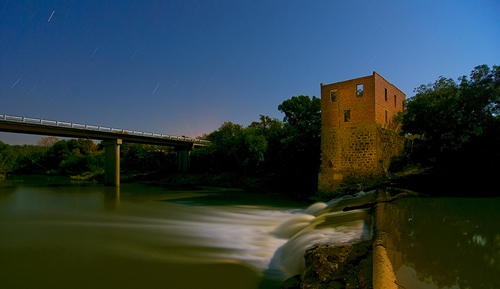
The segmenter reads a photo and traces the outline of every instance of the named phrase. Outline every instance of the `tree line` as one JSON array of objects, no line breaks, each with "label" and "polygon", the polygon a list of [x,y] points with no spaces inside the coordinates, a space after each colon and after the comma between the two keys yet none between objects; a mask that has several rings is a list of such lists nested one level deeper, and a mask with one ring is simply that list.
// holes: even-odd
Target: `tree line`
[{"label": "tree line", "polygon": [[495,177],[500,170],[500,70],[499,66],[478,65],[472,70],[469,76],[462,76],[455,80],[440,76],[435,82],[420,86],[415,89],[415,95],[407,100],[405,111],[397,116],[396,120],[402,123],[402,129],[404,134],[414,137],[414,141],[410,142],[406,152],[401,158],[393,163],[396,170],[408,165],[427,168],[430,175],[441,183],[458,186],[462,190],[466,190],[471,195],[478,194],[473,190],[494,187]]},{"label": "tree line", "polygon": [[[36,145],[14,145],[10,146],[0,141],[0,174],[10,173],[29,174],[47,174],[69,176],[78,180],[93,179],[102,182],[104,173],[104,145],[95,143],[92,139],[64,139],[60,140],[55,137],[44,137],[39,140]],[[124,143],[121,147],[121,168],[125,178],[128,175],[137,177],[161,173],[175,172],[176,160],[171,148],[148,145]]]},{"label": "tree line", "polygon": [[[208,145],[191,151],[190,174],[177,175],[176,153],[172,148],[138,144],[122,144],[121,149],[121,164],[122,176],[130,175],[137,178],[162,180],[180,185],[214,185],[239,187],[254,190],[284,193],[296,196],[309,197],[317,191],[317,179],[320,162],[321,108],[320,98],[298,95],[284,101],[277,107],[284,115],[282,120],[263,115],[246,127],[230,122],[225,122],[216,130],[201,137],[209,141]],[[392,162],[390,171],[394,173],[413,168],[424,168],[426,173],[442,180],[469,180],[476,183],[491,183],[495,174],[499,170],[500,148],[500,70],[498,66],[479,65],[473,69],[469,77],[463,76],[455,80],[440,76],[435,82],[416,87],[414,96],[407,99],[404,112],[395,117],[395,121],[402,124],[402,134],[408,137],[405,153]],[[41,138],[37,145],[10,146],[0,142],[0,172],[35,173],[47,173],[77,176],[102,177],[104,159],[103,146],[87,139],[59,140],[53,137]]]},{"label": "tree line", "polygon": [[229,122],[223,123],[219,129],[205,136],[210,143],[205,147],[192,151],[192,171],[211,172],[217,174],[225,174],[229,177],[242,182],[240,186],[275,192],[285,193],[296,196],[305,195],[309,196],[317,190],[317,178],[320,159],[321,107],[320,98],[301,95],[286,100],[277,107],[284,115],[283,121],[260,115],[259,121],[255,121],[246,127]]}]

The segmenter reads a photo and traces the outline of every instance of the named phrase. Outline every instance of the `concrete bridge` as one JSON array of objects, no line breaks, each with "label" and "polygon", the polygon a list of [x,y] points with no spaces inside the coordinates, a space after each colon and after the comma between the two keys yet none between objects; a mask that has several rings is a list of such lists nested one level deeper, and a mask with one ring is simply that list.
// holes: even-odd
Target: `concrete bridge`
[{"label": "concrete bridge", "polygon": [[105,184],[112,186],[120,186],[120,145],[124,142],[169,146],[176,148],[178,158],[178,169],[183,172],[187,171],[189,162],[189,152],[196,146],[204,146],[208,141],[179,136],[114,128],[107,127],[66,122],[0,114],[0,131],[6,132],[65,137],[95,139],[102,140],[105,148]]}]

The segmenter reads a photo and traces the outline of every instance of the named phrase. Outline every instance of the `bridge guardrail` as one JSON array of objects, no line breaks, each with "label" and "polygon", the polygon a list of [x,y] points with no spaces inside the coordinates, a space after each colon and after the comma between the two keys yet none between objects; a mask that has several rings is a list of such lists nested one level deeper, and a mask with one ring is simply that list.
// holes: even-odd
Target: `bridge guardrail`
[{"label": "bridge guardrail", "polygon": [[31,123],[35,124],[46,125],[79,129],[88,130],[101,131],[119,134],[130,134],[158,138],[166,138],[170,139],[177,140],[187,141],[200,144],[205,144],[210,141],[205,140],[192,138],[184,136],[179,136],[157,133],[139,131],[99,126],[67,122],[28,117],[7,115],[5,114],[0,114],[0,121],[9,121]]}]

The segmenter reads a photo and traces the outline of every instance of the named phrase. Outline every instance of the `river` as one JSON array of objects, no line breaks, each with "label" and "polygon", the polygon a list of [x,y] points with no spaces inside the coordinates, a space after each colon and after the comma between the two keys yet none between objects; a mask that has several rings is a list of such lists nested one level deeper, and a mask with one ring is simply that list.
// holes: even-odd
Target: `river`
[{"label": "river", "polygon": [[[372,234],[370,216],[366,209],[342,213],[342,208],[372,201],[375,194],[361,192],[355,197],[336,199],[326,203],[294,202],[282,197],[221,190],[189,191],[174,191],[141,184],[122,184],[121,188],[105,187],[97,184],[71,181],[67,178],[47,176],[10,176],[0,182],[0,288],[121,288],[184,288],[251,289],[278,288],[284,279],[302,272],[304,268],[303,254],[316,243],[336,243],[359,239],[370,239]],[[405,198],[385,204],[391,233],[387,249],[401,288],[450,289],[481,288],[500,288],[500,198]]]},{"label": "river", "polygon": [[437,289],[487,289],[500,288],[500,198],[453,198],[403,198],[387,205],[386,209],[390,230],[387,248],[400,288]]},{"label": "river", "polygon": [[234,191],[175,191],[139,184],[123,184],[120,188],[106,187],[91,183],[72,182],[66,178],[43,176],[9,176],[0,183],[0,288],[218,288],[278,288],[283,280],[302,271],[304,267],[303,255],[306,249],[317,243],[346,241],[371,238],[371,225],[366,211],[341,212],[342,206],[371,200],[371,194],[359,194],[357,198],[315,204],[290,201],[278,196],[250,194]]}]

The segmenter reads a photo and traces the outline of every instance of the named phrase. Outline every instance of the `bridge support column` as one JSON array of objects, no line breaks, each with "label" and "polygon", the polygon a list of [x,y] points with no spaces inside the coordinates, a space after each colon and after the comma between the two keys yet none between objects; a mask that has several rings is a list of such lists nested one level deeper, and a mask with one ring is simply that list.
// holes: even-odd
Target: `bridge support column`
[{"label": "bridge support column", "polygon": [[103,144],[105,148],[105,185],[110,186],[116,186],[116,187],[120,186],[120,146],[122,143],[122,139],[116,139],[112,140],[104,140]]},{"label": "bridge support column", "polygon": [[188,148],[177,148],[177,155],[178,161],[177,159],[178,165],[178,171],[181,172],[187,172],[189,168],[189,161],[190,149]]}]

